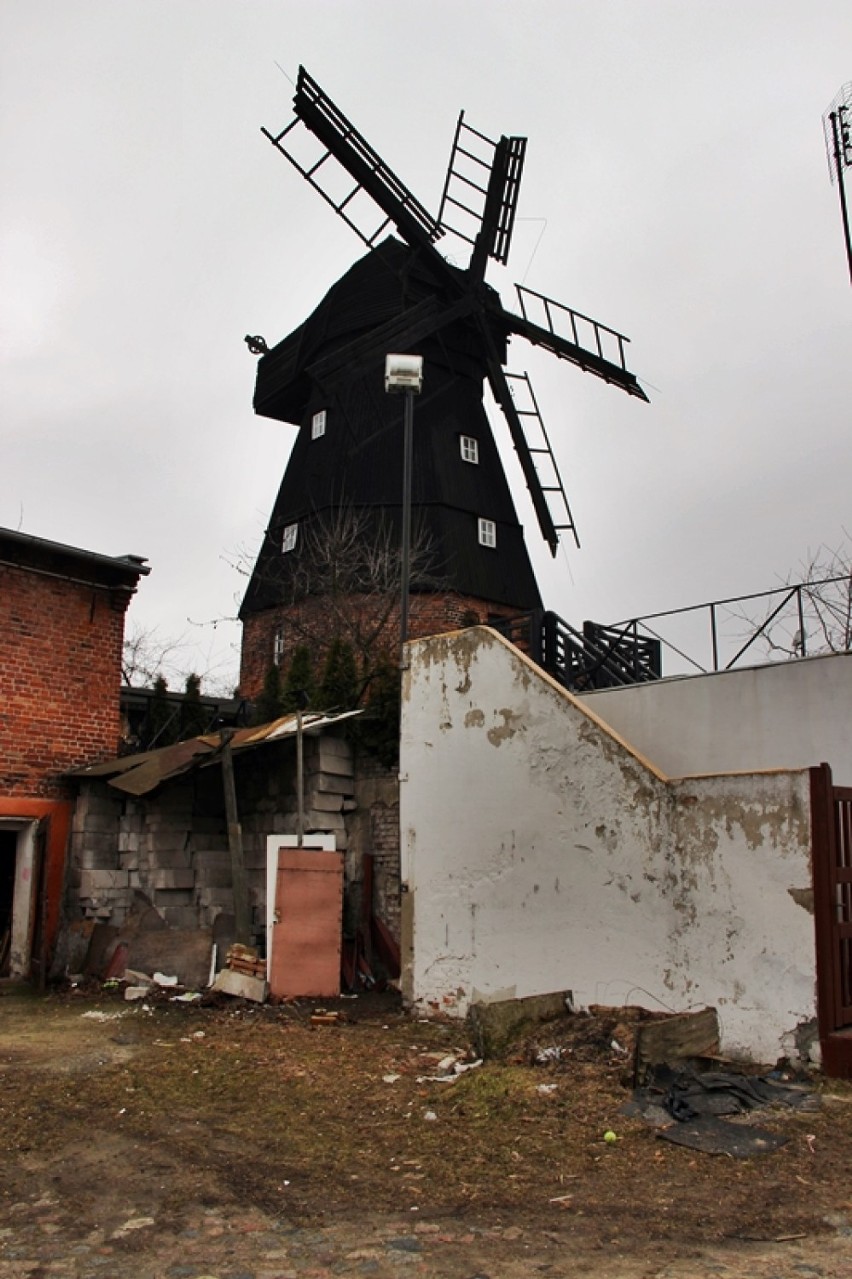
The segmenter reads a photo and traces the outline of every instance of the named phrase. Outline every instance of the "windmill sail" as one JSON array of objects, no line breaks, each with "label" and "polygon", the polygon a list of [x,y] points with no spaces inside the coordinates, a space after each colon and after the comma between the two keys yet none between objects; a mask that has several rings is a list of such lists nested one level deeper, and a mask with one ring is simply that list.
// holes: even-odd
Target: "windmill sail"
[{"label": "windmill sail", "polygon": [[479,279],[483,278],[487,256],[505,264],[508,259],[527,141],[524,137],[501,137],[497,143],[466,123],[463,110],[458,120],[439,211],[439,224],[474,248],[469,267],[471,274]]},{"label": "windmill sail", "polygon": [[[369,247],[373,247],[392,222],[408,243],[429,245],[443,234],[441,227],[304,68],[300,66],[294,104],[297,119],[276,135],[263,128],[262,132],[299,171]],[[285,141],[301,121],[327,149],[314,163],[304,166]],[[386,216],[368,235],[351,213],[362,190],[367,193]],[[332,194],[330,185],[324,181],[332,159],[355,180],[355,185],[339,199]]]},{"label": "windmill sail", "polygon": [[[518,335],[642,400],[648,399],[626,362],[626,336],[540,293],[518,286],[519,314],[509,311],[484,277],[489,258],[505,264],[511,245],[526,151],[525,137],[488,138],[459,117],[437,220],[432,216],[302,66],[294,100],[295,118],[280,133],[262,132],[358,235],[369,251],[336,282],[305,322],[271,348],[261,344],[254,403],[257,412],[300,428],[240,616],[258,618],[258,636],[299,576],[300,550],[315,530],[349,511],[361,526],[395,537],[400,524],[402,441],[397,400],[381,391],[387,352],[416,352],[424,359],[424,387],[416,409],[413,479],[414,522],[427,536],[431,585],[412,589],[442,593],[447,602],[443,622],[447,627],[472,614],[483,619],[541,607],[540,595],[508,481],[482,399],[486,377],[508,426],[542,534],[554,555],[562,533],[578,537],[555,457],[528,377],[504,372],[509,335]],[[449,231],[471,249],[467,267],[454,266],[435,245]]]},{"label": "windmill sail", "polygon": [[[518,374],[506,371],[506,376],[529,453],[533,461],[541,490],[547,503],[553,526],[558,534],[570,532],[578,549],[581,545],[559,469],[529,376],[526,372]],[[554,555],[556,547],[551,545],[551,550]]]},{"label": "windmill sail", "polygon": [[[625,346],[630,340],[618,331],[544,295],[516,285],[522,316],[504,312],[510,330],[547,349],[558,356],[574,363],[584,370],[622,388],[630,394],[647,402],[648,397],[626,365]],[[538,322],[529,318],[534,313]]]}]

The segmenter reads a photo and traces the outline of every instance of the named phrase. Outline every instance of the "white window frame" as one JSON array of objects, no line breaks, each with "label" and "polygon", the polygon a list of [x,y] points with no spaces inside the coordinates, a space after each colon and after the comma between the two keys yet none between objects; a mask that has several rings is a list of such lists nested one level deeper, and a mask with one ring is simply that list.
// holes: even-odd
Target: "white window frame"
[{"label": "white window frame", "polygon": [[496,523],[492,520],[483,517],[479,517],[478,522],[478,540],[481,545],[490,549],[496,549]]},{"label": "white window frame", "polygon": [[477,465],[479,464],[478,442],[477,438],[467,435],[462,434],[460,437],[460,451],[462,460],[467,463]]},{"label": "white window frame", "polygon": [[294,550],[298,539],[298,523],[293,523],[285,526],[282,534],[281,549],[282,553],[288,553]]},{"label": "white window frame", "polygon": [[326,433],[327,415],[327,411],[323,409],[314,413],[311,420],[311,439],[315,440],[322,437]]},{"label": "white window frame", "polygon": [[285,647],[285,635],[283,626],[275,629],[273,636],[273,664],[277,667],[282,665]]}]

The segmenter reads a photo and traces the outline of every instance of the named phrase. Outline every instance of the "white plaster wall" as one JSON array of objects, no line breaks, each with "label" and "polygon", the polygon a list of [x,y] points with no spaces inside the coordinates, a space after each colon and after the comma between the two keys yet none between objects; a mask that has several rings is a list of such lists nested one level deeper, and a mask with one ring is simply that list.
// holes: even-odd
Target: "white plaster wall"
[{"label": "white plaster wall", "polygon": [[842,653],[714,674],[674,678],[648,684],[584,694],[580,700],[671,776],[775,768],[805,768],[827,761],[832,767],[835,785],[852,786],[852,653]]},{"label": "white plaster wall", "polygon": [[808,775],[692,779],[674,786],[493,632],[481,628],[412,644],[404,690],[401,760],[402,877],[407,890],[404,991],[411,1002],[464,1014],[470,1002],[570,989],[579,1005],[633,1003],[679,1011],[712,1003],[720,1010],[725,1050],[769,1061],[780,1055],[784,1036],[815,1015],[813,916],[787,891],[810,889]]}]

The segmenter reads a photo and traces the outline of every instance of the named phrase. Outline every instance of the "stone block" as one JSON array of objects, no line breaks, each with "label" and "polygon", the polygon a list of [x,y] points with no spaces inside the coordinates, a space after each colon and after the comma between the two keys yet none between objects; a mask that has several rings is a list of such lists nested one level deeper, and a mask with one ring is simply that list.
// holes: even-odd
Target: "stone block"
[{"label": "stone block", "polygon": [[176,869],[157,869],[150,872],[147,880],[152,888],[160,890],[191,889],[195,887],[195,871],[190,868],[180,868]]},{"label": "stone block", "polygon": [[180,852],[190,847],[190,833],[188,829],[178,829],[149,827],[145,833],[141,846],[148,850],[155,857],[167,853]]},{"label": "stone block", "polygon": [[73,824],[76,831],[94,834],[111,834],[115,840],[118,832],[118,817],[117,812],[113,811],[100,812],[89,810],[83,819],[79,819]]},{"label": "stone block", "polygon": [[338,792],[325,793],[311,788],[306,794],[306,805],[312,809],[330,812],[338,812],[342,811],[344,803],[343,795]]},{"label": "stone block", "polygon": [[354,795],[355,786],[352,777],[320,771],[315,773],[311,773],[308,780],[310,789],[326,793],[336,793],[341,795],[350,796]]},{"label": "stone block", "polygon": [[188,906],[194,903],[194,889],[154,889],[153,894],[153,903],[159,910],[165,907]]},{"label": "stone block", "polygon": [[185,846],[178,849],[159,848],[152,849],[149,854],[150,864],[153,869],[165,870],[178,869],[186,869],[190,867],[192,855],[189,847]]},{"label": "stone block", "polygon": [[212,888],[231,888],[232,882],[232,876],[230,865],[226,866],[196,866],[196,885],[199,889]]},{"label": "stone block", "polygon": [[75,850],[74,858],[80,869],[97,871],[102,870],[113,870],[124,869],[121,865],[114,843],[107,847],[92,847],[87,844]]},{"label": "stone block", "polygon": [[87,830],[76,835],[75,840],[76,847],[81,850],[88,849],[96,850],[100,852],[109,851],[114,857],[119,850],[118,835],[114,828],[108,831],[100,832]]},{"label": "stone block", "polygon": [[320,771],[352,777],[353,772],[353,759],[351,747],[344,740],[327,737],[323,737],[318,740],[315,750],[311,752],[309,759],[309,767]]},{"label": "stone block", "polygon": [[223,969],[218,973],[212,989],[218,992],[260,1003],[265,1002],[268,995],[268,984],[263,979],[235,972],[228,969]]},{"label": "stone block", "polygon": [[103,892],[113,889],[127,889],[129,882],[128,872],[114,869],[83,869],[80,873],[80,895],[87,897],[96,897]]}]

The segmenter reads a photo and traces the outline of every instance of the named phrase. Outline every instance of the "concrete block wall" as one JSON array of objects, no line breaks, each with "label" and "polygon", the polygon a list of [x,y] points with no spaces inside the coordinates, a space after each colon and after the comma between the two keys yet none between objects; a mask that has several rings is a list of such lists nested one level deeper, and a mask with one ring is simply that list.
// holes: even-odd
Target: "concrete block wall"
[{"label": "concrete block wall", "polygon": [[[231,860],[219,776],[205,769],[202,786],[191,774],[164,785],[159,791],[138,799],[122,796],[102,781],[82,783],[73,819],[66,911],[69,921],[82,917],[121,926],[141,892],[170,926],[178,928],[212,927],[220,915],[233,913]],[[290,742],[261,748],[236,758],[236,782],[253,927],[259,941],[265,938],[267,836],[296,832],[295,747]],[[352,747],[341,739],[308,737],[305,741],[305,832],[332,832],[340,849],[350,846],[348,824],[356,801]],[[354,868],[352,878],[360,879],[360,867]]]}]

